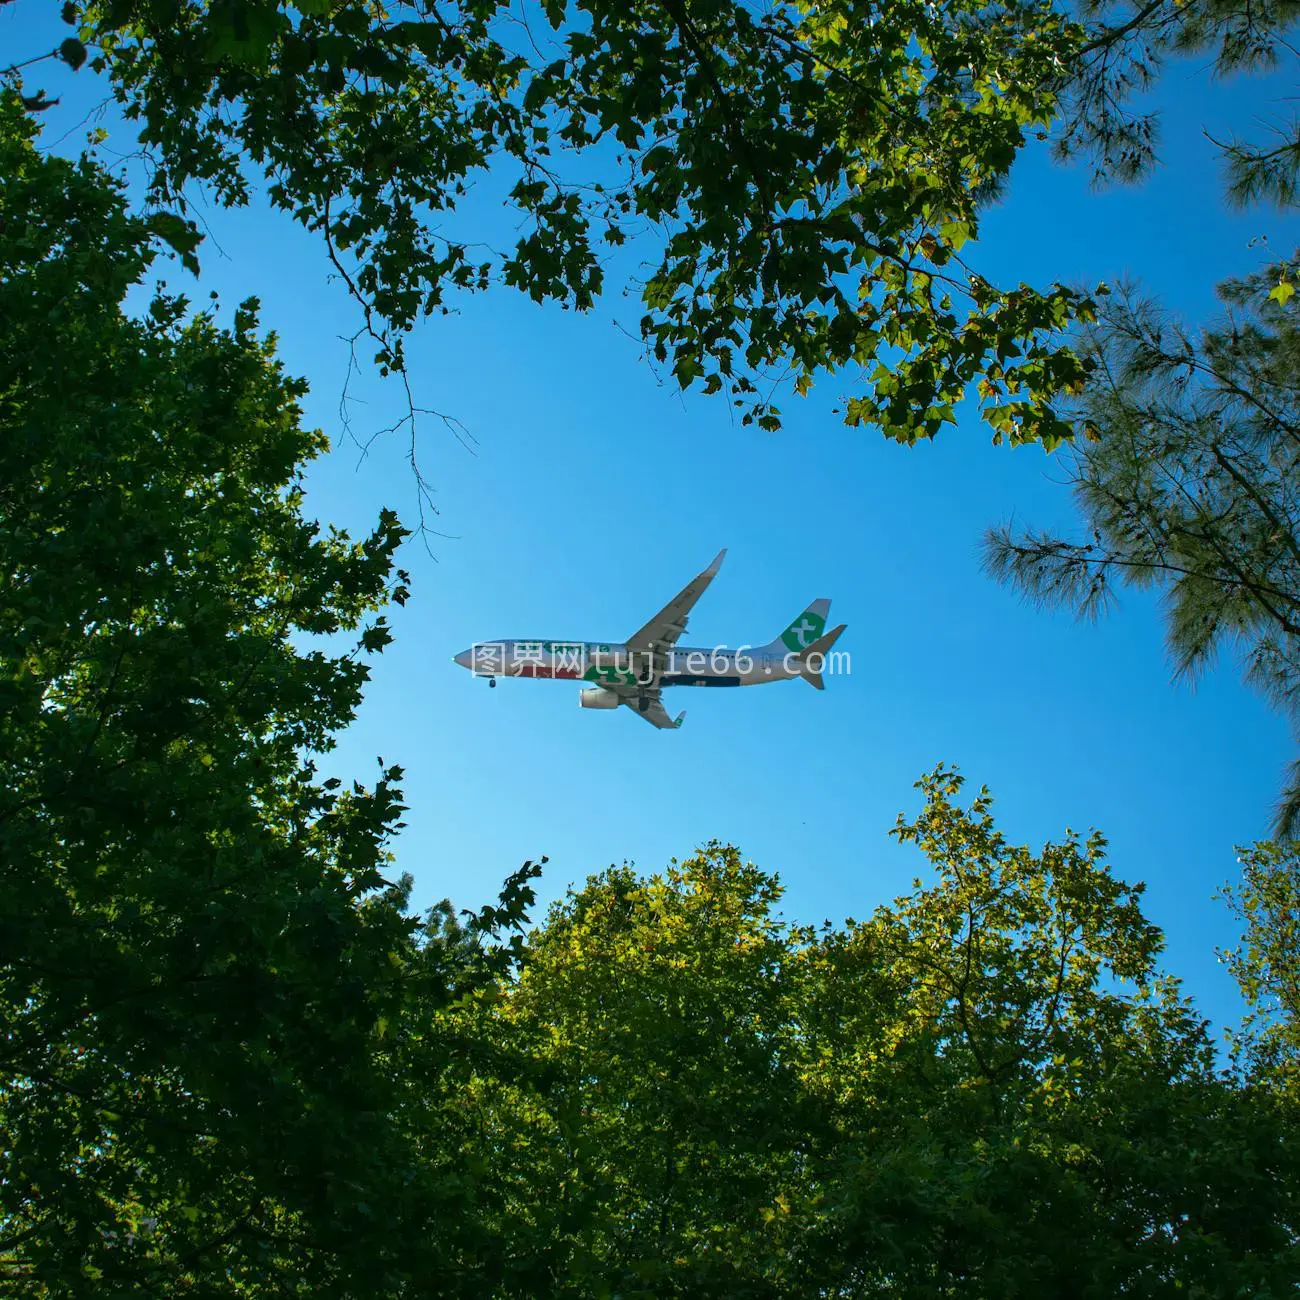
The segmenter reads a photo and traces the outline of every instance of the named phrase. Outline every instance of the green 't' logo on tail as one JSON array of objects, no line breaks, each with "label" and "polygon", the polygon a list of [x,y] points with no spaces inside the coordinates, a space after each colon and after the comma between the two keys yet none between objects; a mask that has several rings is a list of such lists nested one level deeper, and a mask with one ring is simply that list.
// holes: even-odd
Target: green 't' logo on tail
[{"label": "green 't' logo on tail", "polygon": [[802,613],[781,635],[780,640],[791,652],[798,652],[809,647],[822,635],[825,625],[825,617],[812,608]]}]

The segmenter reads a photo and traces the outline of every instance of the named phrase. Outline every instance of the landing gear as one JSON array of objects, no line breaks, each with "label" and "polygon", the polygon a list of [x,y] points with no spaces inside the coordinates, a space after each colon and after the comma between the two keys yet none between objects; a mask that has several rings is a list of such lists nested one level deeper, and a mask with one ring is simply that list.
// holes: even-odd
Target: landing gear
[{"label": "landing gear", "polygon": [[649,709],[649,699],[644,693],[638,696],[638,707],[641,712],[644,713]]},{"label": "landing gear", "polygon": [[497,684],[496,677],[488,677],[488,684],[489,688],[495,688]]}]

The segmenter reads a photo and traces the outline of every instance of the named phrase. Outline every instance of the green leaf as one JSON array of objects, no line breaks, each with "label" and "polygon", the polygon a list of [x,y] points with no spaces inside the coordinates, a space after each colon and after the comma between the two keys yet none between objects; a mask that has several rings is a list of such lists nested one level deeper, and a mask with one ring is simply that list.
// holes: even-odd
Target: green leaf
[{"label": "green leaf", "polygon": [[75,71],[79,69],[85,62],[87,58],[87,51],[85,45],[78,39],[70,37],[63,40],[57,50],[59,58]]},{"label": "green leaf", "polygon": [[148,226],[152,233],[162,240],[176,252],[187,269],[196,274],[199,270],[199,265],[194,253],[201,242],[202,237],[195,224],[172,212],[162,211],[151,214],[148,219]]}]

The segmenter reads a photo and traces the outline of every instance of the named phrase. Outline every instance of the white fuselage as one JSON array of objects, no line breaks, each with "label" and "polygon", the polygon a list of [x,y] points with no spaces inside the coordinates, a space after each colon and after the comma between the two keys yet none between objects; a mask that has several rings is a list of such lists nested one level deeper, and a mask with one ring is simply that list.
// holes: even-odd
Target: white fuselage
[{"label": "white fuselage", "polygon": [[480,676],[528,677],[586,681],[596,685],[649,686],[744,686],[799,677],[797,655],[781,644],[758,647],[741,646],[737,648],[676,647],[655,658],[644,652],[630,652],[625,644],[550,640],[504,640],[478,643],[455,657],[457,663]]}]

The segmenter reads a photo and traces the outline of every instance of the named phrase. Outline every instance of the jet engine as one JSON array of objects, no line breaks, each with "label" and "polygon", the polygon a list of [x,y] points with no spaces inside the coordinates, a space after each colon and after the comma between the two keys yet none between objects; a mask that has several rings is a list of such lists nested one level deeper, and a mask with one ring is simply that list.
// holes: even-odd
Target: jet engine
[{"label": "jet engine", "polygon": [[592,709],[612,709],[619,705],[620,699],[617,693],[598,686],[581,690],[579,699],[580,707]]}]

